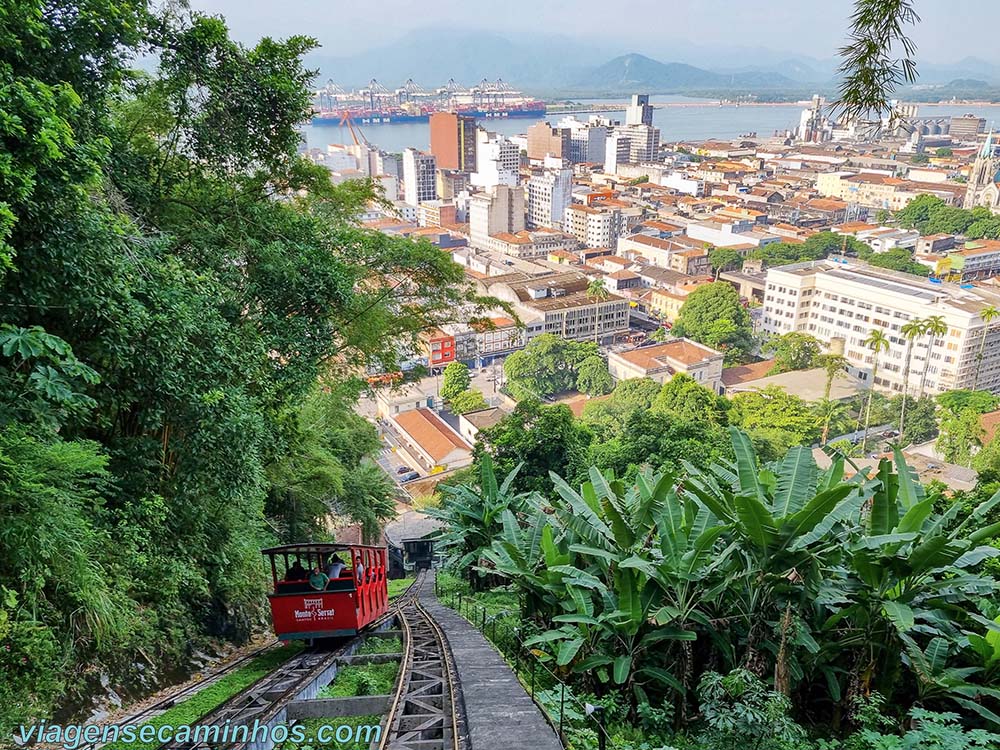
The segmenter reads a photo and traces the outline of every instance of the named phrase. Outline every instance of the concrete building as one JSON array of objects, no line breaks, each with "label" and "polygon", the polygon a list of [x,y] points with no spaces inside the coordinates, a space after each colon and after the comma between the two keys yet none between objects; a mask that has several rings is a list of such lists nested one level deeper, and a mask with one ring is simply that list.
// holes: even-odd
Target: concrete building
[{"label": "concrete building", "polygon": [[484,188],[491,188],[498,185],[515,186],[519,184],[520,149],[506,137],[480,129],[477,132],[476,157],[476,172],[471,175],[470,181],[472,185]]},{"label": "concrete building", "polygon": [[722,353],[696,342],[681,338],[653,346],[647,346],[621,352],[610,352],[608,356],[608,367],[613,378],[618,381],[636,378],[649,378],[661,384],[666,383],[675,375],[681,373],[689,375],[699,383],[717,393],[721,391],[721,381],[724,357]]},{"label": "concrete building", "polygon": [[[990,305],[1000,306],[1000,293],[984,288],[959,286],[859,264],[818,261],[768,269],[761,323],[764,332],[775,336],[797,330],[814,336],[832,350],[842,351],[852,365],[852,372],[869,385],[874,355],[863,343],[873,329],[882,329],[890,341],[889,351],[880,354],[876,389],[901,393],[903,388],[907,341],[900,329],[909,320],[941,316],[947,325],[947,332],[936,340],[924,335],[914,340],[909,369],[909,391],[916,394],[923,379],[925,392],[931,394],[958,388],[972,388],[975,382],[979,349],[986,326],[979,313]],[[988,328],[978,387],[1000,393],[1000,321],[994,321]]]},{"label": "concrete building", "polygon": [[417,208],[417,216],[419,227],[439,227],[457,224],[457,208],[454,202],[436,199],[422,202]]},{"label": "concrete building", "polygon": [[504,185],[498,185],[486,192],[477,194],[471,197],[469,205],[469,224],[471,244],[475,247],[489,249],[491,235],[519,233],[525,229],[525,204],[523,189]]},{"label": "concrete building", "polygon": [[751,249],[783,241],[780,236],[755,230],[756,222],[746,219],[729,219],[713,217],[703,222],[695,222],[688,225],[686,229],[688,237],[710,244],[715,247],[725,247],[738,248],[742,246],[747,246]]},{"label": "concrete building", "polygon": [[821,195],[835,198],[869,208],[890,210],[894,211],[902,209],[912,200],[922,194],[930,194],[941,198],[947,205],[960,205],[962,198],[965,194],[965,186],[949,184],[915,182],[885,175],[870,173],[858,173],[838,171],[816,174],[816,189]]},{"label": "concrete building", "polygon": [[569,131],[569,152],[563,156],[572,163],[594,163],[603,164],[605,160],[605,152],[607,136],[609,128],[604,120],[592,117],[589,121],[583,122],[573,117],[565,117],[558,124],[558,130],[562,132]]},{"label": "concrete building", "polygon": [[629,302],[613,293],[602,299],[596,298],[586,292],[591,279],[577,271],[567,271],[538,276],[517,273],[480,280],[479,285],[484,293],[511,303],[524,325],[527,342],[542,333],[552,333],[566,339],[581,341],[602,341],[617,334],[626,333],[629,329]]},{"label": "concrete building", "polygon": [[619,235],[619,219],[617,209],[601,208],[575,204],[567,207],[564,216],[564,230],[575,237],[586,247],[595,248],[615,248]]},{"label": "concrete building", "polygon": [[543,228],[512,233],[500,233],[492,235],[489,240],[489,249],[496,252],[522,259],[530,259],[545,258],[555,253],[573,253],[579,245],[578,240],[572,236],[559,231]]},{"label": "concrete building", "polygon": [[527,129],[527,154],[529,159],[535,161],[541,161],[547,156],[569,159],[571,132],[562,128],[552,128],[548,123],[543,121],[531,126]]},{"label": "concrete building", "polygon": [[452,112],[435,112],[430,115],[429,124],[431,153],[436,157],[438,168],[470,172],[476,167],[476,123],[475,118]]},{"label": "concrete building", "polygon": [[471,444],[475,444],[479,431],[495,426],[509,413],[497,406],[464,414],[459,417],[459,431],[463,438]]},{"label": "concrete building", "polygon": [[630,162],[631,144],[631,140],[628,134],[619,129],[616,129],[608,134],[605,150],[604,172],[612,175],[617,174],[619,166]]},{"label": "concrete building", "polygon": [[986,122],[985,118],[980,117],[970,114],[956,117],[951,117],[949,128],[949,133],[954,141],[974,141],[978,135],[985,132]]},{"label": "concrete building", "polygon": [[529,179],[527,183],[527,227],[532,228],[545,227],[559,229],[563,227],[565,210],[571,204],[572,192],[572,170],[562,165],[561,161],[548,157],[546,161],[546,168],[544,172]]},{"label": "concrete building", "polygon": [[653,126],[653,109],[649,102],[649,94],[633,94],[626,109],[626,117],[625,122],[626,126],[637,125]]},{"label": "concrete building", "polygon": [[391,418],[390,422],[397,432],[401,449],[422,469],[423,473],[436,473],[461,468],[472,463],[472,455],[471,446],[433,411],[425,408],[419,408],[403,412]]},{"label": "concrete building", "polygon": [[403,169],[404,201],[414,207],[424,201],[435,200],[437,196],[436,179],[436,161],[434,155],[407,148],[403,154]]},{"label": "concrete building", "polygon": [[634,164],[659,161],[659,149],[660,133],[659,129],[648,125],[638,124],[625,127],[625,134],[629,141],[629,161]]}]

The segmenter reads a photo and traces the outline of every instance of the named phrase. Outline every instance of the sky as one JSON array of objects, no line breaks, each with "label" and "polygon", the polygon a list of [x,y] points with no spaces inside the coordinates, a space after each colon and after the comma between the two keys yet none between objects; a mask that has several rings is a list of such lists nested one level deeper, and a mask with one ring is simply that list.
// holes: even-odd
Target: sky
[{"label": "sky", "polygon": [[[601,42],[620,51],[642,51],[642,47],[669,48],[670,38],[685,38],[684,53],[676,55],[677,60],[707,67],[724,67],[725,60],[692,60],[693,46],[710,55],[730,48],[763,49],[823,59],[832,57],[845,39],[853,3],[849,0],[605,0],[505,0],[501,3],[476,0],[191,0],[192,9],[225,16],[235,39],[250,43],[264,35],[280,37],[303,33],[318,38],[325,54],[342,56],[380,47],[412,31],[428,27],[449,27],[506,33],[527,32],[555,33]],[[914,4],[923,21],[911,33],[918,46],[918,59],[947,64],[971,56],[1000,64],[1000,49],[996,43],[996,30],[1000,25],[1000,0],[914,0]]]}]

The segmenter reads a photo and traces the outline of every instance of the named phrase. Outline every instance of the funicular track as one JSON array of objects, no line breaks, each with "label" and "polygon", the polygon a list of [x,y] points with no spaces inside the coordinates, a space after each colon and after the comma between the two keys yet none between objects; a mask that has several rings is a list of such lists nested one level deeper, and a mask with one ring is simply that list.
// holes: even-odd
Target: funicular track
[{"label": "funicular track", "polygon": [[[420,602],[417,593],[401,606],[398,615],[404,641],[404,653],[394,696],[384,723],[384,729],[377,750],[461,750],[462,726],[460,698],[451,653],[442,630]],[[425,583],[420,578],[410,589],[416,589]]]},{"label": "funicular track", "polygon": [[[253,725],[255,721],[261,726],[269,723],[308,686],[348,653],[372,631],[394,619],[402,619],[402,611],[411,605],[425,576],[421,573],[407,591],[390,604],[387,612],[367,628],[365,632],[331,650],[313,646],[288,660],[273,671],[200,718],[196,723],[201,726],[236,727]],[[241,742],[223,742],[210,740],[202,742],[169,742],[160,746],[159,750],[203,750],[221,748],[240,750],[250,743]]]}]

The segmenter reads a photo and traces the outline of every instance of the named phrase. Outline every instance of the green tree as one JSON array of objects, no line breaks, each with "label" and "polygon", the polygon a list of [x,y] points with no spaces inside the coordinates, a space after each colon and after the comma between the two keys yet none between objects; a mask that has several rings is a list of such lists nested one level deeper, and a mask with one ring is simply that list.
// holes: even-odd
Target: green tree
[{"label": "green tree", "polygon": [[914,260],[910,251],[902,248],[894,248],[883,252],[872,253],[866,257],[866,262],[871,265],[921,276],[928,276],[930,268]]},{"label": "green tree", "polygon": [[704,422],[723,426],[726,422],[726,412],[728,408],[728,401],[702,385],[686,373],[678,373],[671,378],[660,390],[651,407],[653,411],[671,415],[686,422]]},{"label": "green tree", "polygon": [[436,539],[436,544],[452,568],[459,570],[478,589],[484,580],[476,567],[487,549],[503,528],[505,514],[523,512],[533,502],[528,494],[514,492],[513,487],[517,474],[517,468],[508,474],[499,484],[490,455],[483,455],[479,461],[478,485],[474,486],[447,486],[443,488],[444,497],[438,507],[427,509],[426,514],[445,523],[444,532]]},{"label": "green tree", "polygon": [[911,158],[911,163],[919,165],[927,164],[929,161],[929,157],[923,152],[914,154]]},{"label": "green tree", "polygon": [[953,153],[952,149],[947,147],[940,147],[935,150],[935,156],[942,158],[951,157]]},{"label": "green tree", "polygon": [[1000,405],[1000,397],[987,391],[975,390],[955,389],[938,394],[935,399],[943,410],[952,414],[957,414],[964,410],[969,409],[981,415],[994,410]]},{"label": "green tree", "polygon": [[614,386],[612,378],[609,372],[607,363],[599,356],[594,355],[588,357],[581,362],[578,368],[576,386],[578,390],[590,396],[604,395],[611,392]]},{"label": "green tree", "polygon": [[774,455],[778,455],[797,445],[809,445],[820,436],[820,428],[816,416],[809,404],[799,397],[789,394],[779,387],[773,385],[761,390],[738,393],[731,398],[731,405],[728,416],[730,424],[741,427],[756,440],[764,440],[770,447]]},{"label": "green tree", "polygon": [[905,419],[908,402],[909,386],[909,379],[911,367],[913,344],[916,339],[924,335],[926,331],[926,325],[924,321],[919,319],[911,319],[902,325],[900,330],[907,342],[903,368],[903,396],[900,400],[899,430],[902,435],[905,431]]},{"label": "green tree", "polygon": [[814,337],[806,333],[793,331],[771,339],[764,344],[763,351],[774,354],[775,363],[772,373],[778,373],[808,369],[815,366],[815,362],[821,351],[820,342]]},{"label": "green tree", "polygon": [[478,435],[474,453],[476,465],[481,468],[484,455],[489,455],[500,474],[508,475],[520,466],[514,486],[522,491],[541,490],[548,488],[549,472],[558,471],[573,475],[582,464],[593,435],[584,425],[577,422],[569,408],[563,404],[545,405],[534,399],[520,401],[514,411],[492,427],[482,430]]},{"label": "green tree", "polygon": [[934,350],[939,338],[948,332],[948,327],[942,315],[932,315],[924,320],[924,329],[925,333],[928,337],[927,349],[924,368],[921,377],[920,386],[918,392],[918,397],[923,397],[926,384],[926,379],[929,372],[930,364]]},{"label": "green tree", "polygon": [[504,371],[507,388],[515,398],[522,399],[534,397],[539,398],[574,389],[576,385],[578,368],[587,357],[598,356],[598,346],[592,342],[573,342],[552,334],[543,334],[532,339],[524,349],[511,354],[504,360]]},{"label": "green tree", "polygon": [[449,401],[460,394],[468,390],[471,384],[471,379],[468,366],[461,362],[454,361],[450,363],[444,368],[440,390],[440,394],[442,398]]},{"label": "green tree", "polygon": [[866,451],[868,432],[870,425],[872,402],[877,375],[880,355],[889,349],[890,345],[889,339],[881,328],[876,328],[871,330],[863,345],[872,351],[872,358],[871,379],[869,385],[869,391],[865,409],[864,430],[861,443],[862,454]]},{"label": "green tree", "polygon": [[462,392],[452,398],[449,403],[449,408],[452,413],[459,415],[488,408],[489,405],[481,391],[473,389]]},{"label": "green tree", "polygon": [[978,387],[983,356],[990,325],[993,320],[1000,316],[1000,309],[991,304],[980,310],[979,316],[983,324],[983,328],[976,359],[976,367],[973,391]]},{"label": "green tree", "polygon": [[634,416],[650,409],[661,389],[659,384],[648,378],[634,378],[618,382],[608,399],[592,400],[585,404],[582,415],[582,421],[594,432],[597,439],[602,441],[621,436]]},{"label": "green tree", "polygon": [[686,298],[672,331],[675,336],[689,338],[725,353],[727,363],[738,362],[746,358],[753,345],[753,335],[748,312],[740,303],[737,291],[729,284],[722,281],[700,286]]},{"label": "green tree", "polygon": [[722,271],[730,270],[741,266],[744,258],[736,251],[729,248],[720,248],[716,247],[711,249],[708,254],[710,263],[714,271],[717,279]]},{"label": "green tree", "polygon": [[[606,283],[602,277],[597,277],[590,280],[587,286],[587,296],[598,302],[602,302],[606,300],[610,297],[610,293],[607,288]],[[598,307],[595,306],[594,313],[594,338],[596,344],[599,339],[600,328],[599,324]]]},{"label": "green tree", "polygon": [[821,437],[821,445],[826,445],[829,434],[831,424],[838,412],[831,399],[832,387],[835,379],[846,372],[849,366],[849,362],[843,355],[831,353],[817,355],[814,360],[814,365],[823,368],[825,372],[824,396],[822,401],[823,427]]}]

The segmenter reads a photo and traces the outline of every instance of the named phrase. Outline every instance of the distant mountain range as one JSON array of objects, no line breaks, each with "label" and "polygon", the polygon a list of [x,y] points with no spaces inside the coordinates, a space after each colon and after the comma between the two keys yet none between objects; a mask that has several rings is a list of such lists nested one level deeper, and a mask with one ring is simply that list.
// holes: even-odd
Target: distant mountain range
[{"label": "distant mountain range", "polygon": [[795,81],[779,73],[763,72],[718,73],[677,62],[663,63],[637,53],[633,53],[617,57],[598,67],[588,71],[574,82],[574,88],[614,92],[640,90],[658,93],[669,93],[690,90],[768,89],[801,88],[801,82]]},{"label": "distant mountain range", "polygon": [[[555,34],[531,33],[507,34],[459,29],[432,28],[411,32],[391,43],[350,56],[334,56],[321,49],[306,59],[309,65],[319,70],[318,81],[332,80],[345,87],[364,86],[374,77],[391,89],[410,78],[429,89],[445,84],[451,77],[465,85],[500,78],[530,93],[541,95],[623,94],[640,89],[653,93],[718,92],[739,91],[745,93],[780,92],[791,96],[816,92],[832,93],[836,88],[839,59],[783,54],[774,50],[741,48],[707,50],[679,40],[665,40],[661,48],[623,53],[620,46],[606,40],[583,40]],[[916,89],[927,88],[944,95],[953,80],[983,82],[988,90],[1000,87],[1000,65],[970,56],[953,64],[939,64],[918,61],[920,76]],[[688,64],[683,61],[728,60],[733,67],[707,69]]]}]

